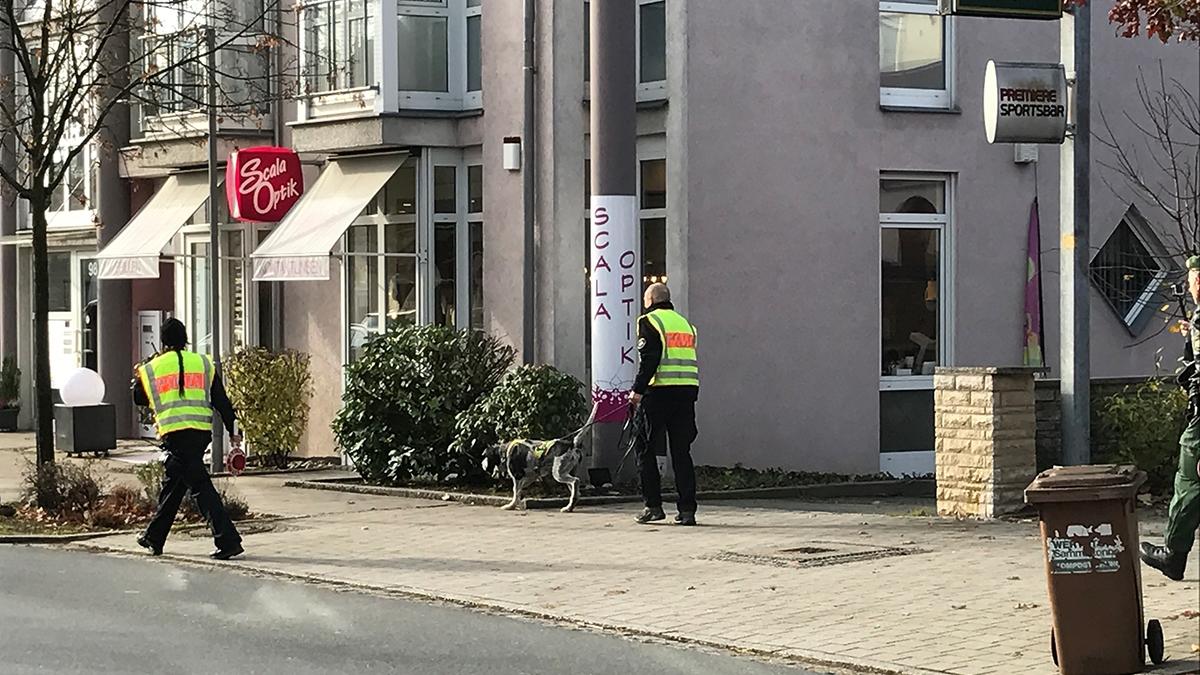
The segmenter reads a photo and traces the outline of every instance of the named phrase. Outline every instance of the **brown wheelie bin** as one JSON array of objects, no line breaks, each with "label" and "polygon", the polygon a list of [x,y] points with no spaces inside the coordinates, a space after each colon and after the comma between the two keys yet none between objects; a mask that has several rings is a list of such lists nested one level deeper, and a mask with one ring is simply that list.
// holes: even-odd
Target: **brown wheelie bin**
[{"label": "brown wheelie bin", "polygon": [[1139,487],[1146,481],[1146,475],[1132,466],[1098,465],[1090,466],[1056,467],[1039,474],[1025,491],[1026,502],[1038,508],[1053,623],[1051,638],[1052,657],[1063,675],[1121,675],[1143,671],[1147,646],[1155,664],[1162,661],[1163,641],[1160,623],[1152,620],[1144,632],[1136,500]]}]

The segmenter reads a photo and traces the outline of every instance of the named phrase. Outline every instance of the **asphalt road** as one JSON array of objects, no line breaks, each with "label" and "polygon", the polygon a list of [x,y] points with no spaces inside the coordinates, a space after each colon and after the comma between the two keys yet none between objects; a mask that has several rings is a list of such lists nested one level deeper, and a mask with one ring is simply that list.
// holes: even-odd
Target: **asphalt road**
[{"label": "asphalt road", "polygon": [[456,675],[619,674],[796,675],[808,671],[672,645],[654,644],[456,608],[175,565],[169,563],[60,550],[0,545],[0,672],[13,675],[23,673],[371,673],[452,674]]}]

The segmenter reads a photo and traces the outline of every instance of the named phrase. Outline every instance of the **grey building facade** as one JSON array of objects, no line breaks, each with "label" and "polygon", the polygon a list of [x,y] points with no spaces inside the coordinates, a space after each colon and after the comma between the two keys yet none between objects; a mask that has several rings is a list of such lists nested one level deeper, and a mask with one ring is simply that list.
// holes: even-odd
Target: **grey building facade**
[{"label": "grey building facade", "polygon": [[[1058,149],[1043,145],[1032,163],[1008,145],[987,145],[982,128],[982,76],[988,59],[1058,62],[1059,27],[1051,22],[939,18],[934,0],[752,0],[629,0],[638,2],[638,180],[645,281],[667,280],[681,309],[700,328],[703,377],[697,462],[844,472],[932,471],[932,369],[938,365],[1016,365],[1022,362],[1027,221],[1034,196],[1041,204],[1046,354],[1057,360]],[[524,3],[520,0],[322,0],[304,4],[284,28],[300,50],[264,67],[268,77],[293,81],[293,97],[270,113],[269,123],[223,127],[220,152],[264,143],[293,147],[304,160],[307,193],[294,213],[333,214],[338,203],[362,206],[348,217],[286,218],[277,226],[229,225],[220,268],[227,289],[225,345],[258,344],[309,352],[317,389],[302,452],[324,456],[337,451],[328,425],[338,410],[343,368],[368,334],[393,323],[436,323],[487,330],[521,347],[525,312],[535,312],[535,358],[588,380],[587,208],[588,116],[586,11],[584,0],[536,0],[534,111],[524,109]],[[1157,349],[1178,349],[1170,335],[1153,338],[1156,293],[1176,270],[1158,252],[1162,215],[1109,188],[1099,164],[1093,169],[1092,246],[1099,261],[1092,305],[1093,376],[1151,375]],[[1195,48],[1116,38],[1101,12],[1094,12],[1094,104],[1125,134],[1138,69],[1164,68],[1181,82],[1197,82],[1200,58]],[[193,337],[203,336],[208,220],[201,210],[172,234],[156,280],[131,281],[131,311],[171,312],[193,323]],[[122,168],[134,209],[203,166],[203,147],[177,137],[186,132],[136,120]],[[535,307],[522,306],[523,215],[531,207],[537,227]],[[336,241],[321,252],[290,234],[317,221]],[[84,270],[95,241],[71,241],[76,270]],[[7,279],[28,299],[27,278],[19,266]],[[526,205],[522,181],[531,171],[537,198]],[[510,165],[504,146],[520,142],[520,166]],[[529,113],[537,133],[520,138]],[[130,318],[130,343],[138,345],[136,317]]]}]

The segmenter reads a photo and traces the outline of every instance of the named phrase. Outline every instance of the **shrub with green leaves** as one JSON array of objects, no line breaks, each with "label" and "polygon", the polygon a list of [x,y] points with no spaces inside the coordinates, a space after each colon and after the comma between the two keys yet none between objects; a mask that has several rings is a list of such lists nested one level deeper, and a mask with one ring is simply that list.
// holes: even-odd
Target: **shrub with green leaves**
[{"label": "shrub with green leaves", "polygon": [[515,351],[493,336],[473,331],[458,331],[440,326],[395,327],[365,343],[356,361],[346,367],[346,383],[342,409],[333,422],[334,435],[365,481],[379,483],[407,481],[416,477],[442,482],[453,476],[463,478],[472,469],[465,454],[451,451],[456,416],[493,391],[514,361]]},{"label": "shrub with green leaves", "polygon": [[1100,427],[1096,432],[1099,444],[1097,463],[1133,464],[1148,474],[1148,487],[1153,493],[1161,495],[1170,492],[1178,456],[1178,440],[1185,426],[1186,392],[1171,382],[1157,378],[1125,387],[1122,391],[1103,400],[1098,420]]},{"label": "shrub with green leaves", "polygon": [[573,433],[584,424],[588,410],[583,384],[579,380],[548,365],[521,366],[509,373],[498,387],[486,397],[457,417],[455,428],[455,449],[468,455],[473,477],[483,475],[480,466],[483,450],[495,442],[518,439],[554,439]]},{"label": "shrub with green leaves", "polygon": [[250,347],[227,358],[223,365],[226,387],[231,401],[237,411],[239,423],[245,438],[248,453],[261,458],[265,464],[280,467],[286,466],[288,455],[295,452],[308,424],[309,403],[312,393],[309,355],[293,350],[275,352],[259,347]]}]

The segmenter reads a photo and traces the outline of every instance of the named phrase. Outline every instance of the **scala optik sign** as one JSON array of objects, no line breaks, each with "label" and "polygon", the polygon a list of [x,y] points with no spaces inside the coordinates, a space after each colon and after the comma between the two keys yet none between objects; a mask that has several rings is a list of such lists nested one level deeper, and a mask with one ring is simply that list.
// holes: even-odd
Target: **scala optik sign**
[{"label": "scala optik sign", "polygon": [[1064,66],[1060,64],[1008,63],[989,61],[986,71],[984,89],[984,124],[989,143],[1029,143],[1062,144],[1067,134],[1069,113],[1068,84]]},{"label": "scala optik sign", "polygon": [[270,223],[279,222],[303,195],[302,167],[297,153],[290,149],[278,147],[256,147],[233,151],[227,164],[225,186],[231,217],[242,222]]}]

